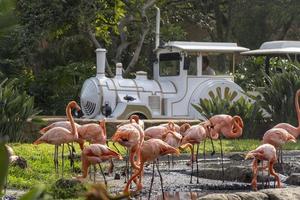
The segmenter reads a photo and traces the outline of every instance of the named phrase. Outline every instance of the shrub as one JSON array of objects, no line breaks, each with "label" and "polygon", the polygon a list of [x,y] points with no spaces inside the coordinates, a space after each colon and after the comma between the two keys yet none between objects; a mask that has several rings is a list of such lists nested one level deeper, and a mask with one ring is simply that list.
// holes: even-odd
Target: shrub
[{"label": "shrub", "polygon": [[237,92],[230,92],[229,88],[225,89],[224,95],[221,94],[221,89],[217,87],[216,92],[216,96],[211,90],[209,93],[211,99],[200,99],[200,102],[197,104],[193,104],[193,107],[205,117],[208,119],[213,116],[219,114],[227,114],[233,116],[238,115],[242,118],[244,122],[243,137],[246,138],[253,138],[258,136],[261,132],[261,128],[266,122],[268,120],[263,113],[262,109],[261,109],[259,104],[249,97],[241,97],[236,100]]},{"label": "shrub", "polygon": [[33,98],[26,94],[26,92],[22,92],[17,89],[17,84],[16,86],[17,80],[15,79],[10,80],[6,79],[0,82],[0,113],[1,117],[0,122],[0,136],[8,135],[10,141],[19,141],[23,140],[25,135],[22,132],[26,124],[26,120],[39,112],[34,108],[34,102]]},{"label": "shrub", "polygon": [[282,73],[279,73],[271,77],[266,76],[266,82],[263,88],[257,88],[257,89],[261,95],[257,99],[265,110],[269,113],[272,120],[272,124],[274,125],[278,123],[285,122],[292,124],[297,125],[297,118],[294,103],[295,95],[297,90],[300,89],[300,70],[295,70],[293,71],[286,71]]},{"label": "shrub", "polygon": [[51,70],[46,70],[42,71],[40,75],[36,77],[29,90],[35,98],[36,105],[39,109],[43,110],[41,114],[54,115],[65,115],[65,107],[69,101],[74,100],[79,101],[79,94],[84,81],[88,78],[94,76],[96,73],[96,69],[94,64],[90,63],[73,63],[66,66],[58,66]]}]

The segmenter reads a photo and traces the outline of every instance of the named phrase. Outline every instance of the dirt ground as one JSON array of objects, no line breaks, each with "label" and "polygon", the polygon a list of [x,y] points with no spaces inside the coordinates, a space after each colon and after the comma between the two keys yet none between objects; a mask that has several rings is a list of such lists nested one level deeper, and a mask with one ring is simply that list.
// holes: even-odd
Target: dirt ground
[{"label": "dirt ground", "polygon": [[[215,155],[204,160],[200,157],[199,162],[199,184],[195,175],[193,178],[193,183],[190,183],[191,166],[186,165],[189,161],[189,155],[183,155],[174,158],[174,164],[172,165],[170,160],[170,168],[168,164],[168,157],[166,156],[162,157],[159,162],[159,167],[163,181],[163,189],[168,200],[169,199],[198,199],[196,198],[211,193],[222,192],[251,191],[251,187],[250,183],[252,178],[251,164],[252,160],[243,160],[243,153],[225,155],[224,162],[224,174],[225,182],[222,181],[223,177],[220,155]],[[284,171],[283,173],[279,165],[274,169],[283,174],[280,174],[281,181],[284,182],[291,173],[300,173],[300,151],[289,151],[284,153]],[[143,189],[138,196],[133,197],[132,199],[148,199],[153,167],[152,163],[147,165],[145,169],[143,184]],[[117,193],[122,191],[125,185],[124,181],[126,177],[122,176],[120,180],[115,180],[115,174],[107,177],[110,193]],[[162,193],[159,175],[156,167],[155,166],[154,181],[152,191],[150,195],[150,199],[162,199]],[[124,171],[124,162],[115,162],[115,173],[120,174]],[[259,181],[264,177],[266,182],[267,178],[267,172],[264,172],[264,175],[260,174]],[[99,174],[97,177],[97,181],[101,181],[104,179]],[[284,183],[282,187],[294,187]],[[196,174],[196,164],[194,164],[194,174]],[[132,184],[132,191],[136,188],[135,184]],[[260,188],[267,188],[263,185],[259,185]],[[273,188],[273,184],[271,181],[271,185]]]}]

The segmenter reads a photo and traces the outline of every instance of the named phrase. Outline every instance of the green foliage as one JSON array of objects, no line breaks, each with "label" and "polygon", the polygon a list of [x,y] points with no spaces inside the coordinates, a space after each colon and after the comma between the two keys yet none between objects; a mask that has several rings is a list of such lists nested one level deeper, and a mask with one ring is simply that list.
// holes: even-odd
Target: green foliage
[{"label": "green foliage", "polygon": [[0,137],[0,164],[1,168],[0,173],[0,198],[2,194],[2,191],[4,187],[6,180],[8,171],[9,161],[8,153],[4,143],[2,139]]},{"label": "green foliage", "polygon": [[0,83],[0,103],[1,107],[0,112],[1,117],[0,124],[0,136],[5,136],[5,135],[9,136],[9,141],[19,141],[23,139],[25,135],[22,132],[26,124],[26,120],[39,112],[34,108],[34,102],[33,97],[27,96],[26,92],[22,92],[17,89],[16,83],[16,79],[10,80],[6,79]]},{"label": "green foliage", "polygon": [[59,66],[52,70],[44,70],[36,79],[32,84],[30,88],[30,91],[35,98],[36,105],[43,110],[43,114],[61,115],[65,115],[65,107],[69,101],[74,100],[78,101],[81,88],[84,81],[88,78],[92,76],[96,73],[96,69],[93,63],[73,63],[66,66]]},{"label": "green foliage", "polygon": [[80,181],[72,179],[59,179],[53,184],[50,190],[53,197],[53,198],[58,199],[64,199],[75,198],[79,196],[82,196],[84,192],[86,192],[87,189],[86,188]]},{"label": "green foliage", "polygon": [[43,185],[37,185],[28,192],[21,197],[20,200],[39,200],[41,196],[42,196],[45,191],[45,185],[41,184]]},{"label": "green foliage", "polygon": [[233,116],[238,115],[242,118],[244,123],[243,136],[245,138],[252,138],[257,137],[258,131],[264,131],[259,129],[263,128],[260,126],[266,122],[266,118],[263,113],[262,109],[261,109],[259,104],[249,97],[241,97],[238,99],[236,99],[237,93],[236,91],[230,92],[229,88],[225,88],[224,95],[221,92],[221,88],[216,88],[216,96],[211,90],[209,93],[211,99],[200,99],[200,102],[197,104],[193,104],[193,107],[202,115],[208,119],[213,116],[219,114],[227,114]]},{"label": "green foliage", "polygon": [[246,91],[252,91],[257,87],[262,87],[264,84],[264,57],[248,57],[243,60],[237,67],[236,71],[234,75],[235,77],[235,82],[240,86]]},{"label": "green foliage", "polygon": [[296,92],[300,87],[300,74],[299,70],[294,70],[294,71],[279,73],[271,77],[267,77],[267,81],[264,88],[256,88],[260,93],[262,98],[258,97],[258,99],[263,108],[269,113],[274,125],[278,123],[285,122],[290,123],[294,125],[298,125],[296,114],[295,105],[294,101]]},{"label": "green foliage", "polygon": [[[16,166],[11,166],[9,169],[9,178],[8,176],[9,187],[20,189],[26,189],[31,188],[37,185],[45,184],[47,188],[47,192],[51,193],[51,185],[53,185],[59,177],[55,172],[55,169],[53,161],[54,146],[47,144],[43,144],[36,146],[31,144],[23,143],[15,143],[9,144],[15,151],[16,155],[20,155],[27,160],[28,164],[28,168],[22,169]],[[64,178],[70,179],[76,175],[71,172],[71,170],[68,159],[66,159],[69,152],[66,147],[64,152],[65,158],[65,169]],[[80,172],[81,163],[79,162],[75,162],[75,170]],[[117,144],[118,149],[121,150],[121,154],[124,155],[126,154],[126,150]],[[81,152],[79,145],[74,145],[76,152]],[[61,170],[61,160],[59,160],[59,170]],[[115,149],[111,142],[109,145],[112,149]],[[105,170],[107,164],[105,162],[103,169]],[[61,152],[61,147],[58,151]]]},{"label": "green foliage", "polygon": [[237,67],[235,75],[235,82],[239,85],[246,91],[252,91],[259,87],[264,87],[266,84],[267,79],[276,75],[282,72],[291,72],[299,70],[299,67],[293,62],[283,57],[271,57],[269,60],[269,76],[267,75],[265,71],[265,59],[268,59],[264,56],[261,56],[257,57],[248,57],[243,60]]}]

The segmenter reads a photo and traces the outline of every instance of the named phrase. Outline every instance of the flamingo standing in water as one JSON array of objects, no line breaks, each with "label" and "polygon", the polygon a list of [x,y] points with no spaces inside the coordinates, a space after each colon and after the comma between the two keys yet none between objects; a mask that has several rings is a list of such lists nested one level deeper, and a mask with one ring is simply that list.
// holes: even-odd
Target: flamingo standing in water
[{"label": "flamingo standing in water", "polygon": [[[129,187],[132,181],[136,179],[139,175],[139,181],[137,185],[137,191],[141,190],[143,188],[142,181],[144,167],[144,163],[154,161],[160,156],[170,154],[174,154],[179,155],[179,150],[169,145],[163,141],[159,139],[150,139],[145,141],[144,141],[141,147],[140,156],[140,162],[141,160],[140,166],[139,166],[134,174],[129,180],[126,185],[124,189],[125,194],[129,193]],[[150,192],[151,192],[153,180],[154,180],[154,162],[153,164],[153,171],[150,188]],[[157,170],[158,170],[161,182],[162,192],[163,194],[163,188],[162,177],[160,173],[158,165],[157,166]]]},{"label": "flamingo standing in water", "polygon": [[[139,165],[140,153],[139,155],[140,149],[140,148],[144,140],[144,132],[141,126],[137,123],[138,119],[131,118],[129,124],[125,124],[118,127],[114,135],[113,135],[111,139],[113,142],[117,142],[123,146],[125,146],[130,152],[130,158],[129,158],[131,165],[133,169],[137,169],[139,168],[137,164],[135,162],[134,157],[137,156],[137,162]],[[126,172],[127,170],[127,161],[126,163]]]},{"label": "flamingo standing in water", "polygon": [[186,130],[185,135],[182,140],[181,143],[181,147],[189,147],[191,151],[191,165],[192,169],[191,174],[190,183],[192,183],[193,170],[194,156],[194,145],[197,144],[196,158],[197,172],[197,183],[199,183],[198,174],[199,173],[198,168],[198,159],[199,145],[201,141],[205,141],[208,136],[209,138],[209,133],[204,124],[197,124],[199,125],[194,125],[190,127],[190,128]]},{"label": "flamingo standing in water", "polygon": [[105,185],[107,185],[107,182],[101,166],[100,163],[105,161],[107,160],[111,160],[112,158],[121,159],[122,159],[122,156],[118,153],[111,149],[105,145],[101,144],[91,144],[91,145],[84,147],[81,157],[82,163],[82,176],[76,178],[81,179],[83,179],[87,177],[89,167],[91,164],[94,165],[99,164],[100,170],[104,179]]},{"label": "flamingo standing in water", "polygon": [[[182,138],[182,135],[179,133],[175,131],[171,131],[169,130],[168,132],[164,134],[162,139],[164,139],[162,140],[171,146],[175,148],[176,148],[180,147]],[[169,154],[168,156],[168,161],[169,169],[170,167]],[[172,166],[174,165],[173,156],[172,154]]]},{"label": "flamingo standing in water", "polygon": [[[253,174],[253,178],[251,184],[252,188],[256,191],[257,189],[257,184],[258,164],[258,160],[263,161],[265,160],[268,161],[268,169],[270,174],[274,176],[277,183],[277,187],[281,187],[281,183],[279,177],[275,172],[273,166],[277,161],[276,154],[276,150],[274,146],[270,144],[265,144],[261,145],[254,150],[249,152],[246,156],[245,159],[255,158],[254,159],[252,165]],[[262,167],[263,171],[266,167]]]},{"label": "flamingo standing in water", "polygon": [[295,96],[295,105],[296,111],[298,122],[298,127],[292,126],[291,124],[285,123],[281,123],[277,124],[274,128],[282,128],[289,132],[291,134],[296,138],[300,135],[300,108],[299,104],[300,96],[300,89],[298,89]]},{"label": "flamingo standing in water", "polygon": [[79,106],[75,101],[70,101],[72,102],[69,102],[66,108],[66,113],[67,117],[70,122],[71,126],[71,131],[65,128],[61,127],[55,127],[50,129],[43,134],[40,138],[36,140],[33,144],[37,145],[42,143],[46,143],[55,145],[54,160],[56,172],[58,172],[58,146],[62,144],[62,174],[63,176],[64,161],[63,157],[64,149],[64,144],[74,142],[78,140],[78,135],[77,128],[74,122],[74,120],[71,113],[72,108],[74,108],[78,111],[80,111],[81,110]]},{"label": "flamingo standing in water", "polygon": [[280,152],[278,156],[280,159],[281,164],[283,163],[282,152],[282,146],[287,142],[292,142],[296,143],[296,140],[294,136],[284,129],[280,128],[272,128],[265,133],[263,137],[263,142],[264,144],[267,143],[272,145]]},{"label": "flamingo standing in water", "polygon": [[215,140],[219,138],[220,142],[221,150],[221,158],[222,166],[223,182],[224,180],[224,172],[223,155],[222,142],[221,138],[221,134],[227,138],[232,139],[240,137],[242,134],[242,130],[244,126],[243,121],[240,116],[233,116],[222,114],[218,115],[213,116],[208,120],[210,133],[210,137]]}]

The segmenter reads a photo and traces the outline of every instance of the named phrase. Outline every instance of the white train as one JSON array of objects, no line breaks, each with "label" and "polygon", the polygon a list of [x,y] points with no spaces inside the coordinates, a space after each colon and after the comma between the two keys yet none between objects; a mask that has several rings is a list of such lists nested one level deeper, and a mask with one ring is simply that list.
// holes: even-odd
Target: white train
[{"label": "white train", "polygon": [[[149,119],[154,118],[201,118],[201,116],[192,106],[193,103],[198,103],[200,98],[209,98],[209,91],[215,91],[218,87],[222,93],[226,90],[236,91],[237,99],[242,93],[242,89],[233,81],[233,77],[235,61],[235,55],[248,50],[247,48],[240,47],[235,43],[192,42],[169,42],[162,46],[159,46],[159,40],[157,35],[156,42],[156,61],[153,65],[153,80],[147,79],[147,73],[142,71],[136,72],[136,79],[126,79],[122,77],[122,64],[117,64],[116,69],[116,74],[114,78],[109,78],[105,76],[105,69],[106,49],[96,49],[97,65],[97,75],[88,79],[84,82],[81,92],[80,99],[83,112],[86,118],[93,118],[100,119],[105,117],[109,117],[117,119],[127,119],[133,114],[138,114],[140,117]],[[223,54],[230,55],[232,67],[231,74],[223,75],[202,75],[202,60],[203,56],[209,54]],[[157,33],[159,28],[159,24],[157,24]]]}]

